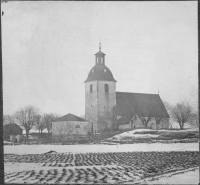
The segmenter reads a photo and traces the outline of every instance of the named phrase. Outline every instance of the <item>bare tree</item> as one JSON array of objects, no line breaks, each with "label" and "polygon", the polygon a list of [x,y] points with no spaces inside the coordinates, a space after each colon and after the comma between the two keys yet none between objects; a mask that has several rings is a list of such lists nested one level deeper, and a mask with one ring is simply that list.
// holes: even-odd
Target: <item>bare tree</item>
[{"label": "bare tree", "polygon": [[4,113],[3,118],[3,125],[7,124],[11,124],[15,123],[14,116],[12,115],[5,115]]},{"label": "bare tree", "polygon": [[170,117],[171,117],[171,111],[173,106],[169,103],[167,101],[163,101],[164,106],[166,110]]},{"label": "bare tree", "polygon": [[46,130],[47,128],[48,133],[50,133],[52,128],[52,122],[59,117],[59,115],[51,113],[47,114],[46,112],[45,115],[44,113],[42,117],[43,125],[44,123]]},{"label": "bare tree", "polygon": [[132,119],[130,119],[131,127],[132,129],[134,124],[134,123],[137,119],[137,117],[135,113],[133,114],[132,114],[130,118]]},{"label": "bare tree", "polygon": [[136,113],[135,109],[134,109],[130,107],[130,108],[127,109],[125,116],[128,116],[126,117],[130,120],[131,124],[131,128],[133,128],[133,124],[135,120],[136,122],[137,118]]},{"label": "bare tree", "polygon": [[194,112],[191,117],[190,117],[188,121],[189,125],[193,127],[198,129],[199,127],[199,123],[198,114],[195,110]]},{"label": "bare tree", "polygon": [[159,125],[162,119],[162,117],[155,117],[156,125],[156,131],[158,129],[158,125]]},{"label": "bare tree", "polygon": [[47,128],[48,133],[50,133],[52,128],[52,123],[51,123],[53,120],[54,119],[53,114],[49,114],[45,113],[44,115],[43,113],[43,120],[46,130]]},{"label": "bare tree", "polygon": [[184,128],[184,124],[189,121],[190,117],[191,119],[193,115],[192,108],[188,103],[184,102],[180,103],[178,103],[172,108],[171,113],[174,120],[178,122],[181,130]]},{"label": "bare tree", "polygon": [[[156,107],[153,102],[153,100],[147,104],[146,103],[138,104],[136,101],[128,99],[125,99],[125,106],[121,108],[121,116],[127,117],[128,119],[131,123],[131,128],[133,128],[134,121],[137,120],[137,116],[140,119],[144,127],[147,128],[148,124],[152,119],[152,116],[154,112]],[[117,115],[117,113],[118,111],[116,107],[115,111]]]},{"label": "bare tree", "polygon": [[42,135],[42,131],[46,128],[45,122],[43,116],[39,115],[37,115],[36,118],[36,129],[38,129],[40,134]]},{"label": "bare tree", "polygon": [[[146,112],[144,112],[145,108],[146,107],[140,107],[142,106],[138,107],[137,105],[136,110],[136,112],[140,120],[141,120],[144,127],[147,128],[148,124],[152,119],[153,115],[154,112],[156,107],[154,106],[147,106],[146,108]],[[159,119],[158,120],[159,122]]]},{"label": "bare tree", "polygon": [[158,115],[157,113],[155,117],[156,125],[156,131],[158,128],[159,123],[162,129],[164,125],[164,122],[160,122],[163,120],[163,115],[162,115],[165,111],[166,110],[168,114],[171,114],[171,106],[168,102],[164,101],[164,103],[163,101],[164,107],[161,106],[160,108],[160,112]]},{"label": "bare tree", "polygon": [[36,119],[38,114],[38,109],[33,106],[28,106],[24,108],[22,108],[18,111],[15,113],[15,117],[19,124],[25,129],[26,133],[26,137],[28,140],[29,132],[33,127],[36,123]]},{"label": "bare tree", "polygon": [[56,129],[58,136],[58,140],[59,142],[63,140],[67,133],[68,128],[67,127],[66,125],[62,123],[62,124],[56,127]]},{"label": "bare tree", "polygon": [[133,124],[135,120],[137,120],[135,108],[131,105],[133,104],[128,103],[123,107],[122,107],[121,111],[117,109],[119,108],[115,106],[113,109],[113,113],[112,117],[113,123],[113,129],[115,126],[118,131],[119,128],[119,124],[117,124],[119,119],[122,117],[126,117],[131,123],[131,128],[133,128]]},{"label": "bare tree", "polygon": [[194,114],[194,118],[196,125],[196,127],[199,128],[199,118],[198,113],[196,113]]},{"label": "bare tree", "polygon": [[143,114],[139,116],[138,114],[138,116],[140,120],[141,120],[144,127],[147,128],[148,123],[151,121],[151,115],[150,114],[146,117],[147,116],[143,116]]}]

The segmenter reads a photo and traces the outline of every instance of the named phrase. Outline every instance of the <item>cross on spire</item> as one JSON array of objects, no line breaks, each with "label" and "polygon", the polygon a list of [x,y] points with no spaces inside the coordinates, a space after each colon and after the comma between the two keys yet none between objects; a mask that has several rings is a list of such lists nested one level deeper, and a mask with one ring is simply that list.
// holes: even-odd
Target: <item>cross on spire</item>
[{"label": "cross on spire", "polygon": [[99,49],[101,52],[101,41],[99,44]]}]

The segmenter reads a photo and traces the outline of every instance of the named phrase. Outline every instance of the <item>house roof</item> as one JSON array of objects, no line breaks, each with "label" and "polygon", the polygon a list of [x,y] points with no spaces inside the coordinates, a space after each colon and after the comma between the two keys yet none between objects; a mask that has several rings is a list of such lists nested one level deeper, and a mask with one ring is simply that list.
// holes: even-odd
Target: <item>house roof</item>
[{"label": "house roof", "polygon": [[169,118],[169,116],[159,95],[160,94],[150,94],[134,93],[120,92],[116,92],[116,106],[114,107],[115,113],[122,116],[126,116],[131,118],[131,114],[132,116],[134,112],[135,113],[139,116],[148,117],[148,116],[155,117]]},{"label": "house roof", "polygon": [[20,126],[14,123],[9,123],[11,124],[7,124],[3,126],[3,129],[8,130],[13,130],[17,133],[21,134],[23,130]]},{"label": "house roof", "polygon": [[103,64],[96,64],[90,71],[87,78],[85,82],[92,81],[113,81],[117,82],[116,81],[113,76],[112,73],[108,67]]},{"label": "house roof", "polygon": [[52,122],[56,122],[69,121],[77,121],[84,122],[88,122],[88,121],[82,118],[69,113],[70,114],[67,114],[59,118],[58,118],[54,121]]}]

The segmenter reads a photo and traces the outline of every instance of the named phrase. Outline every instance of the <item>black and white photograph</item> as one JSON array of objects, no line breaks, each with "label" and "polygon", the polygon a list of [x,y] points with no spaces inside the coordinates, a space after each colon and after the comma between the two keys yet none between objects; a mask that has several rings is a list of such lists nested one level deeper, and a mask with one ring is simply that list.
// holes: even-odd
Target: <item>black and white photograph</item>
[{"label": "black and white photograph", "polygon": [[198,1],[1,1],[2,70],[3,114],[2,125],[3,133],[4,184],[199,184],[199,130],[198,87]]}]

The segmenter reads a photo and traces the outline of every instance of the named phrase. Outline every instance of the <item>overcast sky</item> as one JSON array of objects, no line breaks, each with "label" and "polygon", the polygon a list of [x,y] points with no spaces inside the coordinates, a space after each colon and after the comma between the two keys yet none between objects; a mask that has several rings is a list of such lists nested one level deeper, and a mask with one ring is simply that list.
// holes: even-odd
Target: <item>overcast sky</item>
[{"label": "overcast sky", "polygon": [[32,2],[15,1],[15,2],[2,3],[2,10],[4,14],[2,17],[2,42],[3,64],[3,104],[4,114],[10,114],[27,105],[33,105],[39,108],[41,112],[51,113],[56,113],[60,115],[71,113],[79,116],[84,114],[85,110],[85,81],[90,70],[95,64],[95,54],[98,50],[99,41],[101,40],[102,50],[106,55],[105,61],[106,65],[112,72],[114,77],[117,81],[117,91],[129,92],[146,93],[160,94],[160,98],[172,104],[193,98],[197,98],[197,93],[198,75],[198,53],[197,20],[197,1],[173,2],[169,1],[155,2],[70,2],[59,1],[41,2],[36,1]]}]

